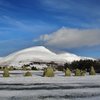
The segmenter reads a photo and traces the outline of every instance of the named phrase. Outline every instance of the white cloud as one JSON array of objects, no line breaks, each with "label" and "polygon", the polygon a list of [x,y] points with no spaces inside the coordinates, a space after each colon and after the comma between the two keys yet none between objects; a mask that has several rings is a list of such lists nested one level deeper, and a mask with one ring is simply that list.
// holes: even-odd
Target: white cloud
[{"label": "white cloud", "polygon": [[36,40],[39,41],[43,41],[44,43],[44,45],[49,46],[57,47],[62,48],[60,47],[65,48],[73,48],[87,46],[91,46],[100,45],[100,30],[98,29],[76,29],[64,28],[64,27],[62,28],[57,31],[50,34],[41,35],[39,39]]}]

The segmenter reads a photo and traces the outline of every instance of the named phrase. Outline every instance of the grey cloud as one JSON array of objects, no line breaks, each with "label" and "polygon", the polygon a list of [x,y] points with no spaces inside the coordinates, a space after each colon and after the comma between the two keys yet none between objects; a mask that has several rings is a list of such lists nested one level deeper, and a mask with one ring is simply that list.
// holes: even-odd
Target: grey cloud
[{"label": "grey cloud", "polygon": [[61,47],[64,48],[73,48],[87,46],[91,46],[100,45],[100,38],[99,40],[100,36],[100,30],[98,29],[76,29],[64,28],[64,27],[60,29],[59,30],[48,35],[49,34],[41,35],[39,39],[36,40],[39,41],[43,41],[44,43],[44,45],[49,46],[53,46],[61,48]]}]

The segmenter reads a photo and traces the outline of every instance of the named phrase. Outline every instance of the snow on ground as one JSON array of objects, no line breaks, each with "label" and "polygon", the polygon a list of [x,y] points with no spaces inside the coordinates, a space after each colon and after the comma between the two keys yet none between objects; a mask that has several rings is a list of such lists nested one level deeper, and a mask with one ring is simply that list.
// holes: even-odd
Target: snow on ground
[{"label": "snow on ground", "polygon": [[[43,71],[30,71],[34,74],[33,75],[32,77],[23,77],[22,73],[23,74],[27,71],[10,71],[11,75],[11,77],[7,78],[3,78],[1,74],[0,77],[0,83],[6,82],[4,83],[8,82],[6,83],[76,83],[74,82],[83,83],[99,83],[100,85],[100,75],[92,76],[86,75],[88,76],[82,77],[84,76],[77,77],[73,76],[69,77],[65,77],[63,72],[58,72],[60,71],[55,72],[55,77],[50,77],[52,78],[48,77],[42,77]],[[2,70],[0,73],[3,73]]]},{"label": "snow on ground", "polygon": [[11,77],[7,78],[3,78],[2,75],[3,72],[1,70],[0,75],[0,100],[91,100],[99,100],[100,98],[100,75],[92,76],[86,75],[88,76],[83,76],[77,77],[73,76],[69,77],[65,77],[63,72],[55,72],[55,77],[42,77],[43,71],[31,71],[33,75],[31,76],[33,77],[24,77],[23,74],[27,71],[11,71]]}]

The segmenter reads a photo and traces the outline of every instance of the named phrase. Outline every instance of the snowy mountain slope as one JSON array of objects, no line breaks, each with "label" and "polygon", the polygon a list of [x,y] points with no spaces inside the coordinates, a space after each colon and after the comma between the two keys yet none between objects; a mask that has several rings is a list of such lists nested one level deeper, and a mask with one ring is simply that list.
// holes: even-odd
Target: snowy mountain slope
[{"label": "snowy mountain slope", "polygon": [[63,53],[58,55],[60,56],[58,57],[64,58],[67,62],[71,62],[75,60],[80,60],[82,58],[74,54],[68,53]]},{"label": "snowy mountain slope", "polygon": [[[14,66],[21,66],[25,64],[28,64],[34,61],[39,62],[49,62],[53,61],[58,63],[62,63],[62,64],[66,62],[71,62],[75,60],[85,59],[89,59],[86,57],[81,57],[74,54],[69,53],[57,54],[42,46],[35,46],[37,47],[33,47],[22,50],[11,54],[7,56],[2,58],[1,60],[0,58],[0,65],[5,66],[5,65]],[[91,59],[93,58],[88,58]]]},{"label": "snowy mountain slope", "polygon": [[37,61],[41,62],[39,61],[48,62],[53,61],[58,62],[63,61],[60,57],[56,56],[58,55],[52,52],[46,48],[42,46],[37,46],[35,47],[34,47],[22,50],[18,52],[11,54],[6,57],[4,57],[4,58],[0,60],[0,65],[7,65],[18,66],[22,66],[23,64],[27,64],[33,61]]},{"label": "snowy mountain slope", "polygon": [[59,58],[60,57],[64,59],[68,62],[79,61],[80,60],[84,60],[88,59],[95,60],[95,59],[90,57],[86,57],[78,56],[74,54],[66,52],[66,53],[59,54]]}]

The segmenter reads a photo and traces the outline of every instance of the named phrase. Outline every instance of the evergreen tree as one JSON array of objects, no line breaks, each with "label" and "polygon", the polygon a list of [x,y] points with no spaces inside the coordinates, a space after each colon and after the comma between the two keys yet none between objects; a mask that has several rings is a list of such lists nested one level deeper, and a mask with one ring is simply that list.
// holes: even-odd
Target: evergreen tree
[{"label": "evergreen tree", "polygon": [[85,76],[86,72],[85,70],[81,70],[81,76]]},{"label": "evergreen tree", "polygon": [[81,71],[78,69],[76,69],[75,72],[75,76],[81,76]]},{"label": "evergreen tree", "polygon": [[96,75],[96,73],[93,66],[91,66],[90,70],[89,75]]},{"label": "evergreen tree", "polygon": [[9,71],[7,67],[6,66],[3,73],[3,77],[9,77],[10,76]]},{"label": "evergreen tree", "polygon": [[46,77],[53,77],[54,75],[54,71],[52,67],[49,67],[45,69],[43,73],[43,76]]},{"label": "evergreen tree", "polygon": [[10,71],[15,69],[12,67],[14,66],[10,66],[9,69]]},{"label": "evergreen tree", "polygon": [[32,73],[28,71],[24,74],[25,77],[32,76]]},{"label": "evergreen tree", "polygon": [[68,67],[65,71],[65,76],[71,76],[71,72],[69,68]]}]

